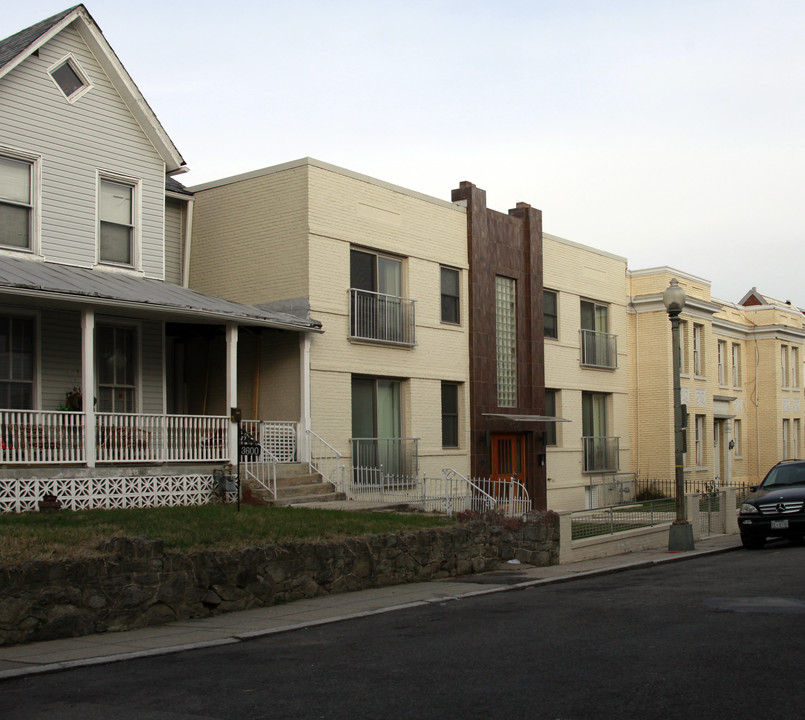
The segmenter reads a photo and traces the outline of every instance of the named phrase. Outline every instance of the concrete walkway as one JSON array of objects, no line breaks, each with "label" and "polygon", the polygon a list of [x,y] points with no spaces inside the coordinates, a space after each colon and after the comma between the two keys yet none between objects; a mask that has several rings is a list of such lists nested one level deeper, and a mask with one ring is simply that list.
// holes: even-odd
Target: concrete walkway
[{"label": "concrete walkway", "polygon": [[240,642],[256,637],[433,603],[441,603],[493,593],[644,567],[666,562],[688,560],[706,555],[741,549],[738,534],[717,536],[698,541],[693,552],[669,552],[663,549],[637,552],[563,565],[540,567],[505,563],[502,570],[457,578],[394,586],[296,601],[292,603],[220,615],[208,618],[175,622],[136,630],[86,636],[0,648],[0,679],[118,661]]}]

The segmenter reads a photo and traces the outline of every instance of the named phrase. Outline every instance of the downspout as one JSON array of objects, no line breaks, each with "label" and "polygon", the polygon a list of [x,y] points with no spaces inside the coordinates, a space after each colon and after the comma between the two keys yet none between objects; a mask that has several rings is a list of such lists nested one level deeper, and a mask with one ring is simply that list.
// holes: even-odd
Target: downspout
[{"label": "downspout", "polygon": [[185,288],[189,287],[189,277],[191,249],[192,231],[194,204],[194,200],[190,198],[187,202],[184,238],[184,246],[183,271],[182,284]]}]

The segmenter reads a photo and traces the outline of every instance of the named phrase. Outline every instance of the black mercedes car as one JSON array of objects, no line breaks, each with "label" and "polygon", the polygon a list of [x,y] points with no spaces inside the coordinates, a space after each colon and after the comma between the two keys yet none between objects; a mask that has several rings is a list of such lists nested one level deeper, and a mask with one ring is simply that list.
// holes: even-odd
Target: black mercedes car
[{"label": "black mercedes car", "polygon": [[741,506],[738,522],[742,544],[746,549],[759,549],[763,547],[767,538],[778,537],[801,539],[805,538],[805,460],[787,460],[779,463],[771,468],[759,486],[751,488],[752,491]]}]

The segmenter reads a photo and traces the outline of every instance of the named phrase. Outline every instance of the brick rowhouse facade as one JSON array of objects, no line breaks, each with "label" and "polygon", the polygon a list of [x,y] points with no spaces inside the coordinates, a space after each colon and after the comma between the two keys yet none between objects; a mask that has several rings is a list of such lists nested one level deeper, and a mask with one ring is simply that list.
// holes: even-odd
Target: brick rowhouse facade
[{"label": "brick rowhouse facade", "polygon": [[[492,443],[496,435],[521,436],[524,443],[524,483],[537,509],[546,509],[545,423],[504,418],[499,415],[528,416],[545,415],[543,300],[542,212],[522,202],[506,214],[487,209],[486,192],[469,182],[461,182],[459,188],[452,191],[452,202],[466,202],[468,235],[470,315],[470,380],[471,470],[474,477],[487,477],[493,474]],[[496,276],[514,279],[516,291],[516,402],[514,407],[499,407],[497,396],[496,313]]]}]

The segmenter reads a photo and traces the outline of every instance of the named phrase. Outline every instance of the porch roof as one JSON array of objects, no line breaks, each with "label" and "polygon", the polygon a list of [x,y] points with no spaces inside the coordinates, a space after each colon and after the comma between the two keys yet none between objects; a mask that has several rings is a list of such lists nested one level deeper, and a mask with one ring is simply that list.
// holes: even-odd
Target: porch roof
[{"label": "porch roof", "polygon": [[201,293],[175,284],[122,272],[76,267],[24,258],[2,257],[0,261],[0,297],[23,299],[70,301],[82,304],[98,305],[129,311],[152,312],[182,317],[184,321],[226,322],[307,332],[323,332],[319,321],[239,303]]}]

